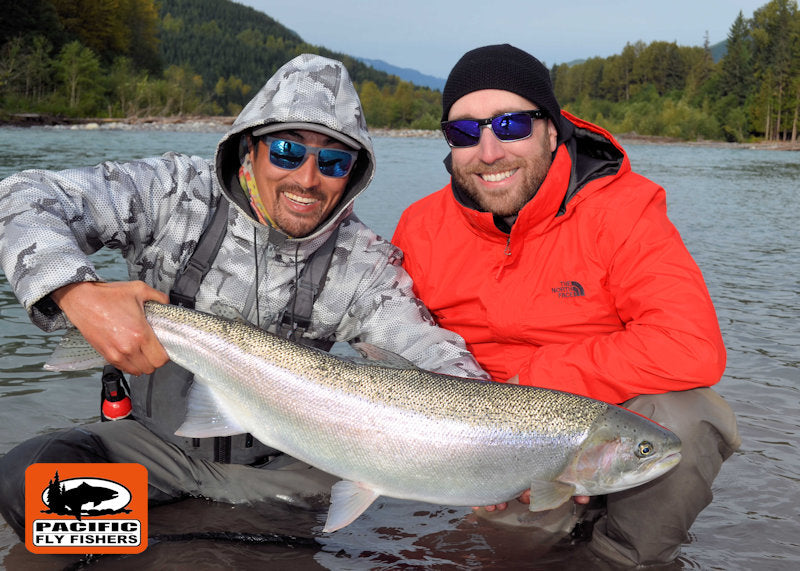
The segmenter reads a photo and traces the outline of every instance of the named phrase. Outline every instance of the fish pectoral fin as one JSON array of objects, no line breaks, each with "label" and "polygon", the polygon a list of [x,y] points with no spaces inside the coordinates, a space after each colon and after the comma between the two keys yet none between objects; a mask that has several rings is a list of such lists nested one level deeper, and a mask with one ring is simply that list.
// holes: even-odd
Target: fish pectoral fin
[{"label": "fish pectoral fin", "polygon": [[209,384],[195,375],[195,380],[192,384],[187,397],[187,411],[183,424],[176,430],[175,435],[194,438],[202,438],[233,435],[247,432],[232,415],[224,410],[219,399],[215,395]]},{"label": "fish pectoral fin", "polygon": [[561,505],[572,497],[576,493],[576,489],[574,485],[550,481],[534,481],[531,485],[531,500],[529,510],[535,512],[553,509]]},{"label": "fish pectoral fin", "polygon": [[342,480],[333,485],[331,492],[331,503],[323,532],[333,532],[350,524],[368,508],[380,494],[356,482]]},{"label": "fish pectoral fin", "polygon": [[402,369],[419,369],[414,363],[395,353],[365,342],[352,343],[352,348],[359,352],[368,364],[379,364],[389,368]]},{"label": "fish pectoral fin", "polygon": [[107,362],[85,339],[78,329],[72,328],[66,331],[59,344],[44,365],[45,370],[58,371],[67,371],[82,370],[103,367]]}]

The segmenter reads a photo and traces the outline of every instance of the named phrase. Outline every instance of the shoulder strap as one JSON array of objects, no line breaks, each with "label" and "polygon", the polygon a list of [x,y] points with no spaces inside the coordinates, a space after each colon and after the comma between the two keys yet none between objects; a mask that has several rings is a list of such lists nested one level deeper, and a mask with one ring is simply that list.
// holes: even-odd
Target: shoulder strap
[{"label": "shoulder strap", "polygon": [[196,295],[203,279],[208,272],[218,252],[227,230],[227,216],[230,203],[222,197],[210,223],[200,238],[194,251],[186,266],[176,279],[170,292],[170,303],[194,309]]},{"label": "shoulder strap", "polygon": [[[339,230],[338,226],[323,244],[308,259],[300,272],[296,285],[296,290],[290,305],[284,310],[281,321],[280,334],[295,341],[329,350],[334,343],[327,341],[303,339],[302,335],[310,326],[313,306],[324,285],[334,252]],[[170,303],[190,308],[195,307],[195,299],[201,283],[215,259],[227,230],[227,216],[229,205],[225,199],[221,199],[210,223],[200,238],[196,247],[185,267],[176,279],[170,292]]]},{"label": "shoulder strap", "polygon": [[323,287],[330,267],[338,236],[339,229],[337,226],[323,245],[313,253],[300,272],[296,285],[296,290],[291,304],[284,312],[281,322],[281,334],[297,342],[306,342],[311,340],[301,340],[302,335],[310,325],[313,306]]}]

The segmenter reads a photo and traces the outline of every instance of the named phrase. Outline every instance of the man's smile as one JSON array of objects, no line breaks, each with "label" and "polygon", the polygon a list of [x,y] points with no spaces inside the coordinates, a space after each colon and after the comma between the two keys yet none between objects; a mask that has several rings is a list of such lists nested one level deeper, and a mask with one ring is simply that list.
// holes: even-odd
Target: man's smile
[{"label": "man's smile", "polygon": [[307,206],[315,203],[317,200],[316,198],[309,196],[303,196],[288,192],[284,192],[284,196],[290,201],[302,205]]},{"label": "man's smile", "polygon": [[478,174],[482,179],[487,182],[500,182],[512,176],[516,173],[518,169],[514,169],[510,170],[496,173],[484,173]]}]

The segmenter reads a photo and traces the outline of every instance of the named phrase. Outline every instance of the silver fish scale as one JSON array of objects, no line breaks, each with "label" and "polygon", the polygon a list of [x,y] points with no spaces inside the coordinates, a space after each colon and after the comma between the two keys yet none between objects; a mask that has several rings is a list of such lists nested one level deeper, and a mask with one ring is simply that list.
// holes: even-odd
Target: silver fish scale
[{"label": "silver fish scale", "polygon": [[[339,392],[356,396],[385,407],[398,407],[433,418],[448,419],[460,417],[462,421],[483,427],[488,423],[500,429],[527,431],[534,427],[541,434],[554,436],[569,433],[581,433],[589,428],[597,416],[609,408],[604,403],[569,393],[480,381],[432,373],[416,368],[402,369],[344,361],[327,353],[296,344],[244,323],[216,319],[220,338],[235,342],[244,351],[254,356],[267,358],[276,365],[333,388]],[[210,329],[205,314],[200,314],[199,327]]]},{"label": "silver fish scale", "polygon": [[593,425],[611,406],[568,393],[439,375],[414,368],[403,369],[351,362],[282,339],[247,324],[189,310],[147,302],[145,314],[173,360],[208,381],[223,407],[247,430],[263,442],[344,479],[364,483],[382,495],[453,505],[488,505],[506,500],[528,488],[532,480],[551,480],[561,474]]}]

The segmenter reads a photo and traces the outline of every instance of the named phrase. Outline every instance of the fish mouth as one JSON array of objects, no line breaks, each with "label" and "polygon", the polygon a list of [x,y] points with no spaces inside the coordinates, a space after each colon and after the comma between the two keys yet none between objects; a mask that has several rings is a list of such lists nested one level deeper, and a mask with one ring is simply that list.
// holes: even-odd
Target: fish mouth
[{"label": "fish mouth", "polygon": [[681,452],[672,452],[660,460],[656,465],[663,466],[667,466],[667,470],[673,467],[679,463],[682,457]]},{"label": "fish mouth", "polygon": [[[603,494],[613,493],[627,490],[647,483],[661,477],[672,469],[680,462],[681,458],[680,452],[672,452],[662,457],[653,459],[645,463],[640,464],[636,470],[620,477],[620,479],[614,482],[603,482]],[[597,495],[591,493],[587,495]]]},{"label": "fish mouth", "polygon": [[655,459],[651,462],[642,466],[640,473],[652,475],[644,482],[655,479],[672,470],[676,466],[678,465],[682,457],[680,452],[672,452],[659,459]]}]

